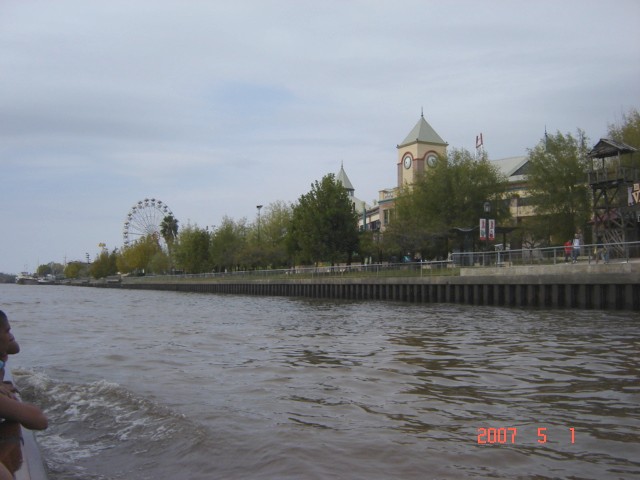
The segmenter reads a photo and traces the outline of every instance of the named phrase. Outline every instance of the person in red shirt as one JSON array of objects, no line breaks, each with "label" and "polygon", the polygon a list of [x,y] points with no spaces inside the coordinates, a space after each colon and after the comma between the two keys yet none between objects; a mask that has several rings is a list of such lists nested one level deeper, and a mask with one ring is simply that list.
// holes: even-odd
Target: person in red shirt
[{"label": "person in red shirt", "polygon": [[572,252],[572,246],[573,244],[571,240],[567,240],[564,244],[564,249],[565,263],[568,263],[570,258],[571,258]]}]

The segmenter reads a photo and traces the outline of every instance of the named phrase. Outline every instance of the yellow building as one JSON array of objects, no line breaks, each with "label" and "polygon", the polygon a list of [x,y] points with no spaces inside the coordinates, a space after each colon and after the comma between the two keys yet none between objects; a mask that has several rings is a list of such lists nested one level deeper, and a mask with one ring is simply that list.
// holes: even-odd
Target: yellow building
[{"label": "yellow building", "polygon": [[433,168],[441,161],[446,160],[446,149],[448,145],[429,124],[422,115],[413,128],[401,143],[397,145],[397,155],[396,162],[397,182],[396,186],[380,190],[377,205],[367,210],[360,222],[360,228],[368,230],[384,230],[391,220],[396,197],[400,189],[413,184],[418,177]]},{"label": "yellow building", "polygon": [[491,163],[497,166],[501,172],[508,180],[508,187],[506,197],[509,203],[509,208],[512,220],[514,226],[519,226],[523,218],[535,215],[535,210],[528,192],[527,179],[526,175],[528,163],[528,156],[517,156],[491,161]]},{"label": "yellow building", "polygon": [[[436,131],[431,127],[422,114],[419,120],[401,143],[397,145],[396,167],[397,177],[397,182],[396,186],[379,190],[377,205],[366,209],[366,213],[361,214],[359,225],[361,230],[384,231],[387,225],[391,222],[396,198],[400,189],[412,184],[420,174],[429,173],[429,168],[434,168],[437,163],[446,159],[448,145]],[[509,187],[508,194],[510,210],[515,225],[519,224],[521,219],[534,214],[533,208],[528,200],[526,177],[528,159],[525,155],[492,161],[509,180]]]}]

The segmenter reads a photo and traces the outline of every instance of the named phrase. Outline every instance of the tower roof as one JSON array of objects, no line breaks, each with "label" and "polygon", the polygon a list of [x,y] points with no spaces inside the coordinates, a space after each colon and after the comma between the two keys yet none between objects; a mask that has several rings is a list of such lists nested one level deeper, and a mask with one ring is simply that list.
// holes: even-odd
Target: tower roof
[{"label": "tower roof", "polygon": [[344,169],[342,164],[339,172],[336,178],[336,180],[340,182],[345,189],[345,190],[353,192],[354,188],[349,179]]},{"label": "tower roof", "polygon": [[341,184],[348,194],[355,208],[356,212],[361,212],[366,211],[369,207],[366,202],[363,201],[354,196],[354,192],[355,190],[348,177],[345,171],[342,162],[341,167],[339,172],[336,177],[336,180],[341,183]]},{"label": "tower roof", "polygon": [[448,145],[435,131],[424,118],[422,113],[420,118],[409,134],[406,137],[402,143],[398,145],[398,148],[411,144],[419,142],[441,145]]}]

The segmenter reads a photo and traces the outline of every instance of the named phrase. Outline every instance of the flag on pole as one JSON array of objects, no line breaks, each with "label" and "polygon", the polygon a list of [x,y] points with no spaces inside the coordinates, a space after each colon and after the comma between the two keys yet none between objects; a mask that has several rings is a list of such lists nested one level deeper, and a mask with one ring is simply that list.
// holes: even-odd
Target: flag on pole
[{"label": "flag on pole", "polygon": [[476,148],[480,148],[483,144],[483,137],[481,132],[480,134],[476,136]]}]

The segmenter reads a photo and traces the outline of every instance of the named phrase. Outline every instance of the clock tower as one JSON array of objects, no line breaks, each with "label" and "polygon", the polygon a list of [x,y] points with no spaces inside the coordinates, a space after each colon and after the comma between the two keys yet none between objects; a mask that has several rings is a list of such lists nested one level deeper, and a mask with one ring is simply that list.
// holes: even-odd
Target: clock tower
[{"label": "clock tower", "polygon": [[422,174],[427,173],[446,157],[446,148],[448,144],[440,137],[424,118],[422,113],[421,117],[402,143],[397,146],[398,153],[397,160],[398,188],[414,183],[417,177]]}]

